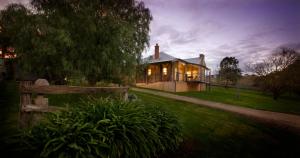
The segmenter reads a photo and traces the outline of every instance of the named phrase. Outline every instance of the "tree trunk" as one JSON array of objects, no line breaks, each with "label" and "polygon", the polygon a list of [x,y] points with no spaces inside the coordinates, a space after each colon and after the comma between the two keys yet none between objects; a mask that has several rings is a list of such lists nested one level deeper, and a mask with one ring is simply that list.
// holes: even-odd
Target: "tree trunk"
[{"label": "tree trunk", "polygon": [[279,96],[279,92],[275,91],[274,93],[273,91],[273,99],[276,100],[277,100]]},{"label": "tree trunk", "polygon": [[228,80],[226,80],[225,85],[226,90],[228,87]]}]

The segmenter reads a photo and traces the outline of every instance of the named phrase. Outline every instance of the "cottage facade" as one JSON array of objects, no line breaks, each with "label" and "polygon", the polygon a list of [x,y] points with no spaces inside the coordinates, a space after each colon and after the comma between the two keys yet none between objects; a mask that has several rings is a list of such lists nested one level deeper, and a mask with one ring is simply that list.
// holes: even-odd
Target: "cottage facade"
[{"label": "cottage facade", "polygon": [[154,89],[172,92],[198,91],[204,91],[209,86],[210,82],[209,75],[210,77],[210,69],[206,67],[204,54],[200,54],[199,57],[186,59],[180,59],[163,52],[160,52],[158,44],[156,44],[154,54],[142,60],[143,65],[139,67],[137,74],[136,81],[136,86],[139,87]]}]

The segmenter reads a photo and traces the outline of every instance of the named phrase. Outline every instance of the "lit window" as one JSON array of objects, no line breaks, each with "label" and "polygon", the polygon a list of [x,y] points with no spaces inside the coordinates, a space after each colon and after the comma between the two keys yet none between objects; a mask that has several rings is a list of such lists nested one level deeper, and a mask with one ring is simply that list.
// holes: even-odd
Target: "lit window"
[{"label": "lit window", "polygon": [[2,50],[0,50],[0,55],[2,55]]},{"label": "lit window", "polygon": [[151,74],[151,69],[148,69],[148,76],[152,75]]},{"label": "lit window", "polygon": [[187,76],[190,77],[191,77],[191,71],[187,71]]},{"label": "lit window", "polygon": [[167,75],[167,68],[165,68],[167,67],[163,68],[163,75]]},{"label": "lit window", "polygon": [[198,75],[198,71],[194,70],[195,71],[192,71],[193,76],[197,76]]}]

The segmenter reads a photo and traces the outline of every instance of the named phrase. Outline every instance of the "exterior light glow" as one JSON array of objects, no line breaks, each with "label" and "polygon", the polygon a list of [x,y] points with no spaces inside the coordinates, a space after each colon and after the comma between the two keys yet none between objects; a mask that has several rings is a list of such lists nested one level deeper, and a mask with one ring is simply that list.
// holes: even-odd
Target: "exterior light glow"
[{"label": "exterior light glow", "polygon": [[187,71],[187,76],[190,77],[191,75],[191,71]]},{"label": "exterior light glow", "polygon": [[167,68],[165,66],[163,69],[163,75],[167,75]]},{"label": "exterior light glow", "polygon": [[148,69],[148,76],[152,75],[151,74],[151,69]]}]

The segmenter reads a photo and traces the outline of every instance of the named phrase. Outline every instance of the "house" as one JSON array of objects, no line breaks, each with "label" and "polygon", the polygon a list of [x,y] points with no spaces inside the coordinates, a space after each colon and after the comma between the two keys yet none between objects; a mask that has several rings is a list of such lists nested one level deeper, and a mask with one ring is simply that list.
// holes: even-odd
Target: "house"
[{"label": "house", "polygon": [[138,71],[136,77],[136,86],[139,87],[154,89],[172,92],[199,91],[204,91],[210,84],[210,69],[206,67],[204,55],[200,53],[199,57],[186,59],[180,59],[159,51],[159,47],[156,43],[154,54],[142,60],[142,64],[139,66]]}]

